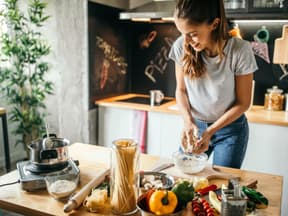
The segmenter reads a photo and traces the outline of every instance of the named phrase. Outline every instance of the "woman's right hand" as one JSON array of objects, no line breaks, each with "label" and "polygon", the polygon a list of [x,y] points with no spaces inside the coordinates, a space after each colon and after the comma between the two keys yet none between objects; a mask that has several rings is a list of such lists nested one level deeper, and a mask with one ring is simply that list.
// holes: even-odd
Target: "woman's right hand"
[{"label": "woman's right hand", "polygon": [[198,129],[196,125],[192,122],[188,122],[187,124],[185,121],[184,128],[184,129],[182,133],[181,142],[182,146],[182,150],[187,153],[192,153],[193,151],[194,146],[198,139]]}]

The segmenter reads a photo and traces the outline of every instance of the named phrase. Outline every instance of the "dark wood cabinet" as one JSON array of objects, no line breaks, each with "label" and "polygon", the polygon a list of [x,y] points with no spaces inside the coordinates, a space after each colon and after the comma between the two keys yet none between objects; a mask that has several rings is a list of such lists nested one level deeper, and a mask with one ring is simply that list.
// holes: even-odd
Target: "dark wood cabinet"
[{"label": "dark wood cabinet", "polygon": [[235,19],[288,19],[288,0],[224,0],[225,8],[227,15],[228,18]]}]

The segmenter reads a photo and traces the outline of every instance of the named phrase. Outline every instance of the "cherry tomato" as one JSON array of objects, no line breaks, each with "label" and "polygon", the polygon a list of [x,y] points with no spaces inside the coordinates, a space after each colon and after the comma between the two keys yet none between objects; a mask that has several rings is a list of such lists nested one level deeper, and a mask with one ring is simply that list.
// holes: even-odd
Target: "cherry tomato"
[{"label": "cherry tomato", "polygon": [[193,213],[197,215],[198,214],[200,213],[200,208],[199,207],[195,207],[194,209],[193,207]]},{"label": "cherry tomato", "polygon": [[202,203],[203,206],[209,206],[211,205],[207,202]]},{"label": "cherry tomato", "polygon": [[203,208],[206,213],[207,211],[207,210],[211,208],[209,205],[205,205]]},{"label": "cherry tomato", "polygon": [[203,198],[201,198],[199,199],[201,203],[207,203],[208,201]]},{"label": "cherry tomato", "polygon": [[208,213],[207,216],[214,216],[214,213]]},{"label": "cherry tomato", "polygon": [[217,195],[218,200],[221,201],[222,200],[222,196],[221,195]]},{"label": "cherry tomato", "polygon": [[213,213],[214,215],[214,210],[211,208],[210,208],[206,210],[206,213]]},{"label": "cherry tomato", "polygon": [[151,195],[156,191],[153,189],[148,190],[145,194],[146,196],[146,204],[149,210],[149,201],[151,197]]}]

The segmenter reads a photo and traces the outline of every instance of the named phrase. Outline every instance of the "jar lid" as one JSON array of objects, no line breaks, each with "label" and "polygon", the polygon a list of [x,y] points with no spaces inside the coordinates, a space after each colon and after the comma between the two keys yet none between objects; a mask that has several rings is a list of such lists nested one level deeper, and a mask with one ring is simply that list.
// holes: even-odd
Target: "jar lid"
[{"label": "jar lid", "polygon": [[283,90],[278,88],[278,86],[272,86],[272,88],[267,89],[267,92],[270,93],[276,94],[280,94],[284,91]]}]

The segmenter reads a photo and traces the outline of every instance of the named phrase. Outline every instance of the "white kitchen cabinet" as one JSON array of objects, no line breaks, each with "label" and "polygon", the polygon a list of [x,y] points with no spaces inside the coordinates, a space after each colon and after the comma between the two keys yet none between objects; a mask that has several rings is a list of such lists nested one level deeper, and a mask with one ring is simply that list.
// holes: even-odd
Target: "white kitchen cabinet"
[{"label": "white kitchen cabinet", "polygon": [[[183,123],[181,116],[176,114],[170,114],[158,112],[153,112],[149,111],[147,117],[147,128],[146,149],[148,154],[170,157],[174,151],[177,151],[179,147],[179,144]],[[131,138],[136,139],[135,135],[137,127],[137,110],[130,109],[99,106],[99,111],[98,140],[99,145],[107,146],[111,146],[112,141],[119,138]]]},{"label": "white kitchen cabinet", "polygon": [[126,109],[107,107],[99,106],[99,114],[98,119],[99,117],[98,126],[98,144],[102,146],[112,147],[112,141],[116,139],[123,138],[132,138],[132,130],[133,126],[132,124],[133,114],[133,110],[131,109]]},{"label": "white kitchen cabinet", "polygon": [[178,150],[180,145],[181,132],[183,128],[183,121],[181,116],[176,114],[172,114],[157,112],[150,112],[148,113],[147,148],[147,153],[160,156],[167,157],[171,157],[172,153]]},{"label": "white kitchen cabinet", "polygon": [[288,128],[283,126],[270,125],[266,124],[249,123],[250,131],[250,136],[245,159],[243,163],[242,168],[243,169],[274,174],[283,176],[282,208],[281,215],[288,215],[288,202],[287,204],[288,196],[288,136]]}]

